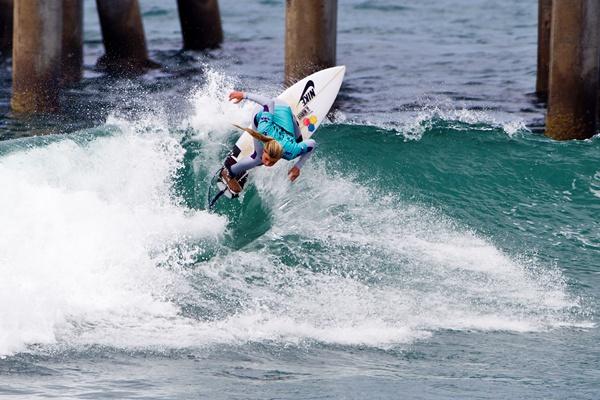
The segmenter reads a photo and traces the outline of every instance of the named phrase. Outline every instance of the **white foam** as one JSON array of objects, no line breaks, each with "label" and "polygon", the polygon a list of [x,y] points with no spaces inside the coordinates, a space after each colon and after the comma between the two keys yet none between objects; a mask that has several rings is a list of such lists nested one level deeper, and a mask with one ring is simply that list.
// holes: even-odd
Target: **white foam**
[{"label": "white foam", "polygon": [[4,189],[0,201],[0,220],[4,221],[0,235],[0,314],[0,356],[24,350],[28,344],[47,344],[60,340],[60,332],[69,324],[85,325],[102,315],[122,322],[132,315],[160,315],[175,316],[179,310],[166,299],[170,285],[181,284],[173,273],[156,267],[161,259],[152,253],[173,243],[218,239],[225,228],[224,218],[182,207],[171,189],[173,177],[182,159],[183,151],[176,138],[170,137],[159,119],[148,118],[142,123],[132,123],[116,118],[108,118],[114,134],[106,137],[90,137],[83,132],[73,138],[66,137],[44,146],[13,152],[0,158],[0,183]]},{"label": "white foam", "polygon": [[[287,265],[293,272],[285,280],[285,295],[272,300],[273,318],[279,321],[284,314],[288,319],[289,326],[281,331],[283,336],[296,337],[288,332],[294,329],[304,332],[307,338],[342,344],[364,344],[383,346],[422,338],[440,329],[534,331],[566,326],[590,326],[589,321],[582,320],[572,313],[573,309],[580,309],[577,298],[570,296],[560,272],[551,266],[541,266],[533,259],[516,259],[508,256],[486,240],[456,226],[446,218],[430,210],[405,204],[391,198],[378,200],[373,194],[348,180],[330,173],[313,161],[303,171],[303,177],[291,190],[285,180],[285,167],[269,171],[263,170],[256,173],[254,179],[268,204],[273,204],[274,226],[265,239],[265,246],[272,240],[279,246],[289,246],[288,252],[296,255],[303,266]],[[316,253],[287,242],[291,236],[295,241],[311,243]],[[243,264],[247,273],[261,260],[235,261]],[[266,249],[259,252],[263,264],[274,258]],[[274,272],[260,271],[271,277],[286,269],[273,264]],[[307,273],[307,268],[324,272]]]},{"label": "white foam", "polygon": [[346,124],[354,124],[370,126],[396,132],[407,140],[420,140],[424,134],[433,128],[436,120],[446,121],[454,129],[459,130],[474,129],[481,131],[499,129],[511,138],[520,133],[531,133],[523,118],[509,113],[504,114],[497,112],[492,113],[484,110],[473,110],[461,105],[450,99],[440,98],[436,99],[423,99],[418,102],[422,105],[415,111],[403,111],[390,114],[373,115],[366,120],[354,120],[339,112],[335,116]]},{"label": "white foam", "polygon": [[228,100],[229,93],[239,85],[236,79],[214,70],[206,68],[206,80],[204,84],[197,87],[189,96],[192,112],[188,117],[181,121],[180,128],[191,129],[192,133],[189,139],[202,144],[202,158],[195,161],[194,169],[197,173],[202,167],[207,167],[212,171],[221,163],[223,155],[230,150],[229,144],[234,143],[241,132],[232,125],[249,126],[253,115],[252,111],[256,109],[256,104],[249,101],[244,101],[239,104],[235,104]]},{"label": "white foam", "polygon": [[594,175],[592,179],[592,181],[590,185],[590,191],[595,197],[599,197],[600,199],[600,171],[597,171]]}]

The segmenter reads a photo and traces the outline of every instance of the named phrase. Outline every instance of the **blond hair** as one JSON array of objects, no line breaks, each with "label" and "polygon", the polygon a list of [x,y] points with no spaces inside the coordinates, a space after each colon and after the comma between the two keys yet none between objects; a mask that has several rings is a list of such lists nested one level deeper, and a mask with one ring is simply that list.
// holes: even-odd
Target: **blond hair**
[{"label": "blond hair", "polygon": [[264,143],[264,149],[272,160],[277,161],[282,157],[283,153],[283,149],[281,145],[278,141],[255,130],[250,128],[246,128],[235,124],[232,124],[236,127],[247,132],[254,138]]}]

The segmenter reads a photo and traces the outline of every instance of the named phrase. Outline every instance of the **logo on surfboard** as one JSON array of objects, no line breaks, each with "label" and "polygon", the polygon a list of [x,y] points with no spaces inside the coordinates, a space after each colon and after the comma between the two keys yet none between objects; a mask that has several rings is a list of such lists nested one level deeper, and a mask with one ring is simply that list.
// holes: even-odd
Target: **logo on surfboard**
[{"label": "logo on surfboard", "polygon": [[309,114],[313,113],[313,112],[310,107],[306,106],[296,115],[298,121],[300,121],[306,116]]},{"label": "logo on surfboard", "polygon": [[315,86],[313,81],[309,80],[306,84],[303,90],[299,100],[298,103],[302,103],[303,106],[305,106],[316,96],[315,91]]},{"label": "logo on surfboard", "polygon": [[316,115],[310,115],[312,116],[303,119],[303,125],[307,127],[309,131],[309,132],[313,132],[316,128],[315,124],[317,123],[318,119]]}]

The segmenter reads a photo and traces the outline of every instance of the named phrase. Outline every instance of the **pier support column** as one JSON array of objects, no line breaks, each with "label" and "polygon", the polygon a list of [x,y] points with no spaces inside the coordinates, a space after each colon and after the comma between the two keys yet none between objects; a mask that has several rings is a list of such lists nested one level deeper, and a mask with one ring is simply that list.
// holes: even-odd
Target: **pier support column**
[{"label": "pier support column", "polygon": [[218,4],[218,0],[179,0],[177,1],[183,39],[183,48],[191,50],[200,50],[216,48],[223,42],[223,34]]},{"label": "pier support column", "polygon": [[589,138],[597,132],[597,108],[599,73],[600,6],[597,0],[554,0],[552,12],[551,43],[551,51],[548,106],[545,135],[554,139],[561,140]]},{"label": "pier support column", "polygon": [[12,49],[13,31],[13,0],[0,0],[0,56],[5,57],[10,57]]},{"label": "pier support column", "polygon": [[97,61],[99,65],[114,73],[140,73],[156,65],[148,60],[148,55],[140,10],[138,0],[96,0],[105,50],[105,54]]},{"label": "pier support column", "polygon": [[67,85],[79,81],[82,76],[83,54],[83,0],[63,0],[63,24],[62,41],[63,45],[62,54],[62,84]]},{"label": "pier support column", "polygon": [[537,65],[537,70],[536,93],[539,98],[543,100],[547,100],[548,92],[549,64],[550,60],[550,36],[551,28],[552,6],[552,0],[538,0],[538,42]]},{"label": "pier support column", "polygon": [[285,74],[285,84],[291,84],[309,74],[324,68],[335,66],[336,60],[337,3],[337,0],[286,0]]},{"label": "pier support column", "polygon": [[61,59],[62,18],[63,14],[62,1],[15,0],[14,17],[13,58],[13,80],[11,106],[14,112],[51,112],[59,109],[59,86]]}]

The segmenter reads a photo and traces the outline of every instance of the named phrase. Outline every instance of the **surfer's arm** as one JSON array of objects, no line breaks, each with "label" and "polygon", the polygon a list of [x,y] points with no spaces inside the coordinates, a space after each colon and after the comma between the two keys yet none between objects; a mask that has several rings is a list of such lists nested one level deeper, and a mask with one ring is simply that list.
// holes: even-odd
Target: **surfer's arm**
[{"label": "surfer's arm", "polygon": [[269,112],[273,113],[275,104],[275,99],[267,97],[252,93],[248,93],[239,91],[234,91],[229,94],[229,100],[234,102],[236,104],[240,102],[244,99],[250,100],[259,104],[263,107],[263,111]]},{"label": "surfer's arm", "polygon": [[301,155],[299,156],[298,160],[295,164],[295,166],[299,169],[303,168],[302,167],[305,163],[311,156],[313,152],[313,151],[316,147],[316,141],[312,139],[308,139],[303,141],[298,144],[303,147]]},{"label": "surfer's arm", "polygon": [[275,99],[253,93],[244,92],[243,95],[244,95],[244,99],[247,99],[259,104],[263,107],[263,111],[269,112],[273,112],[274,110],[275,103]]},{"label": "surfer's arm", "polygon": [[305,163],[311,156],[313,152],[316,147],[316,142],[312,139],[308,139],[297,144],[303,147],[302,151],[299,157],[294,166],[288,173],[289,178],[293,182],[300,175],[300,171],[302,167]]}]

